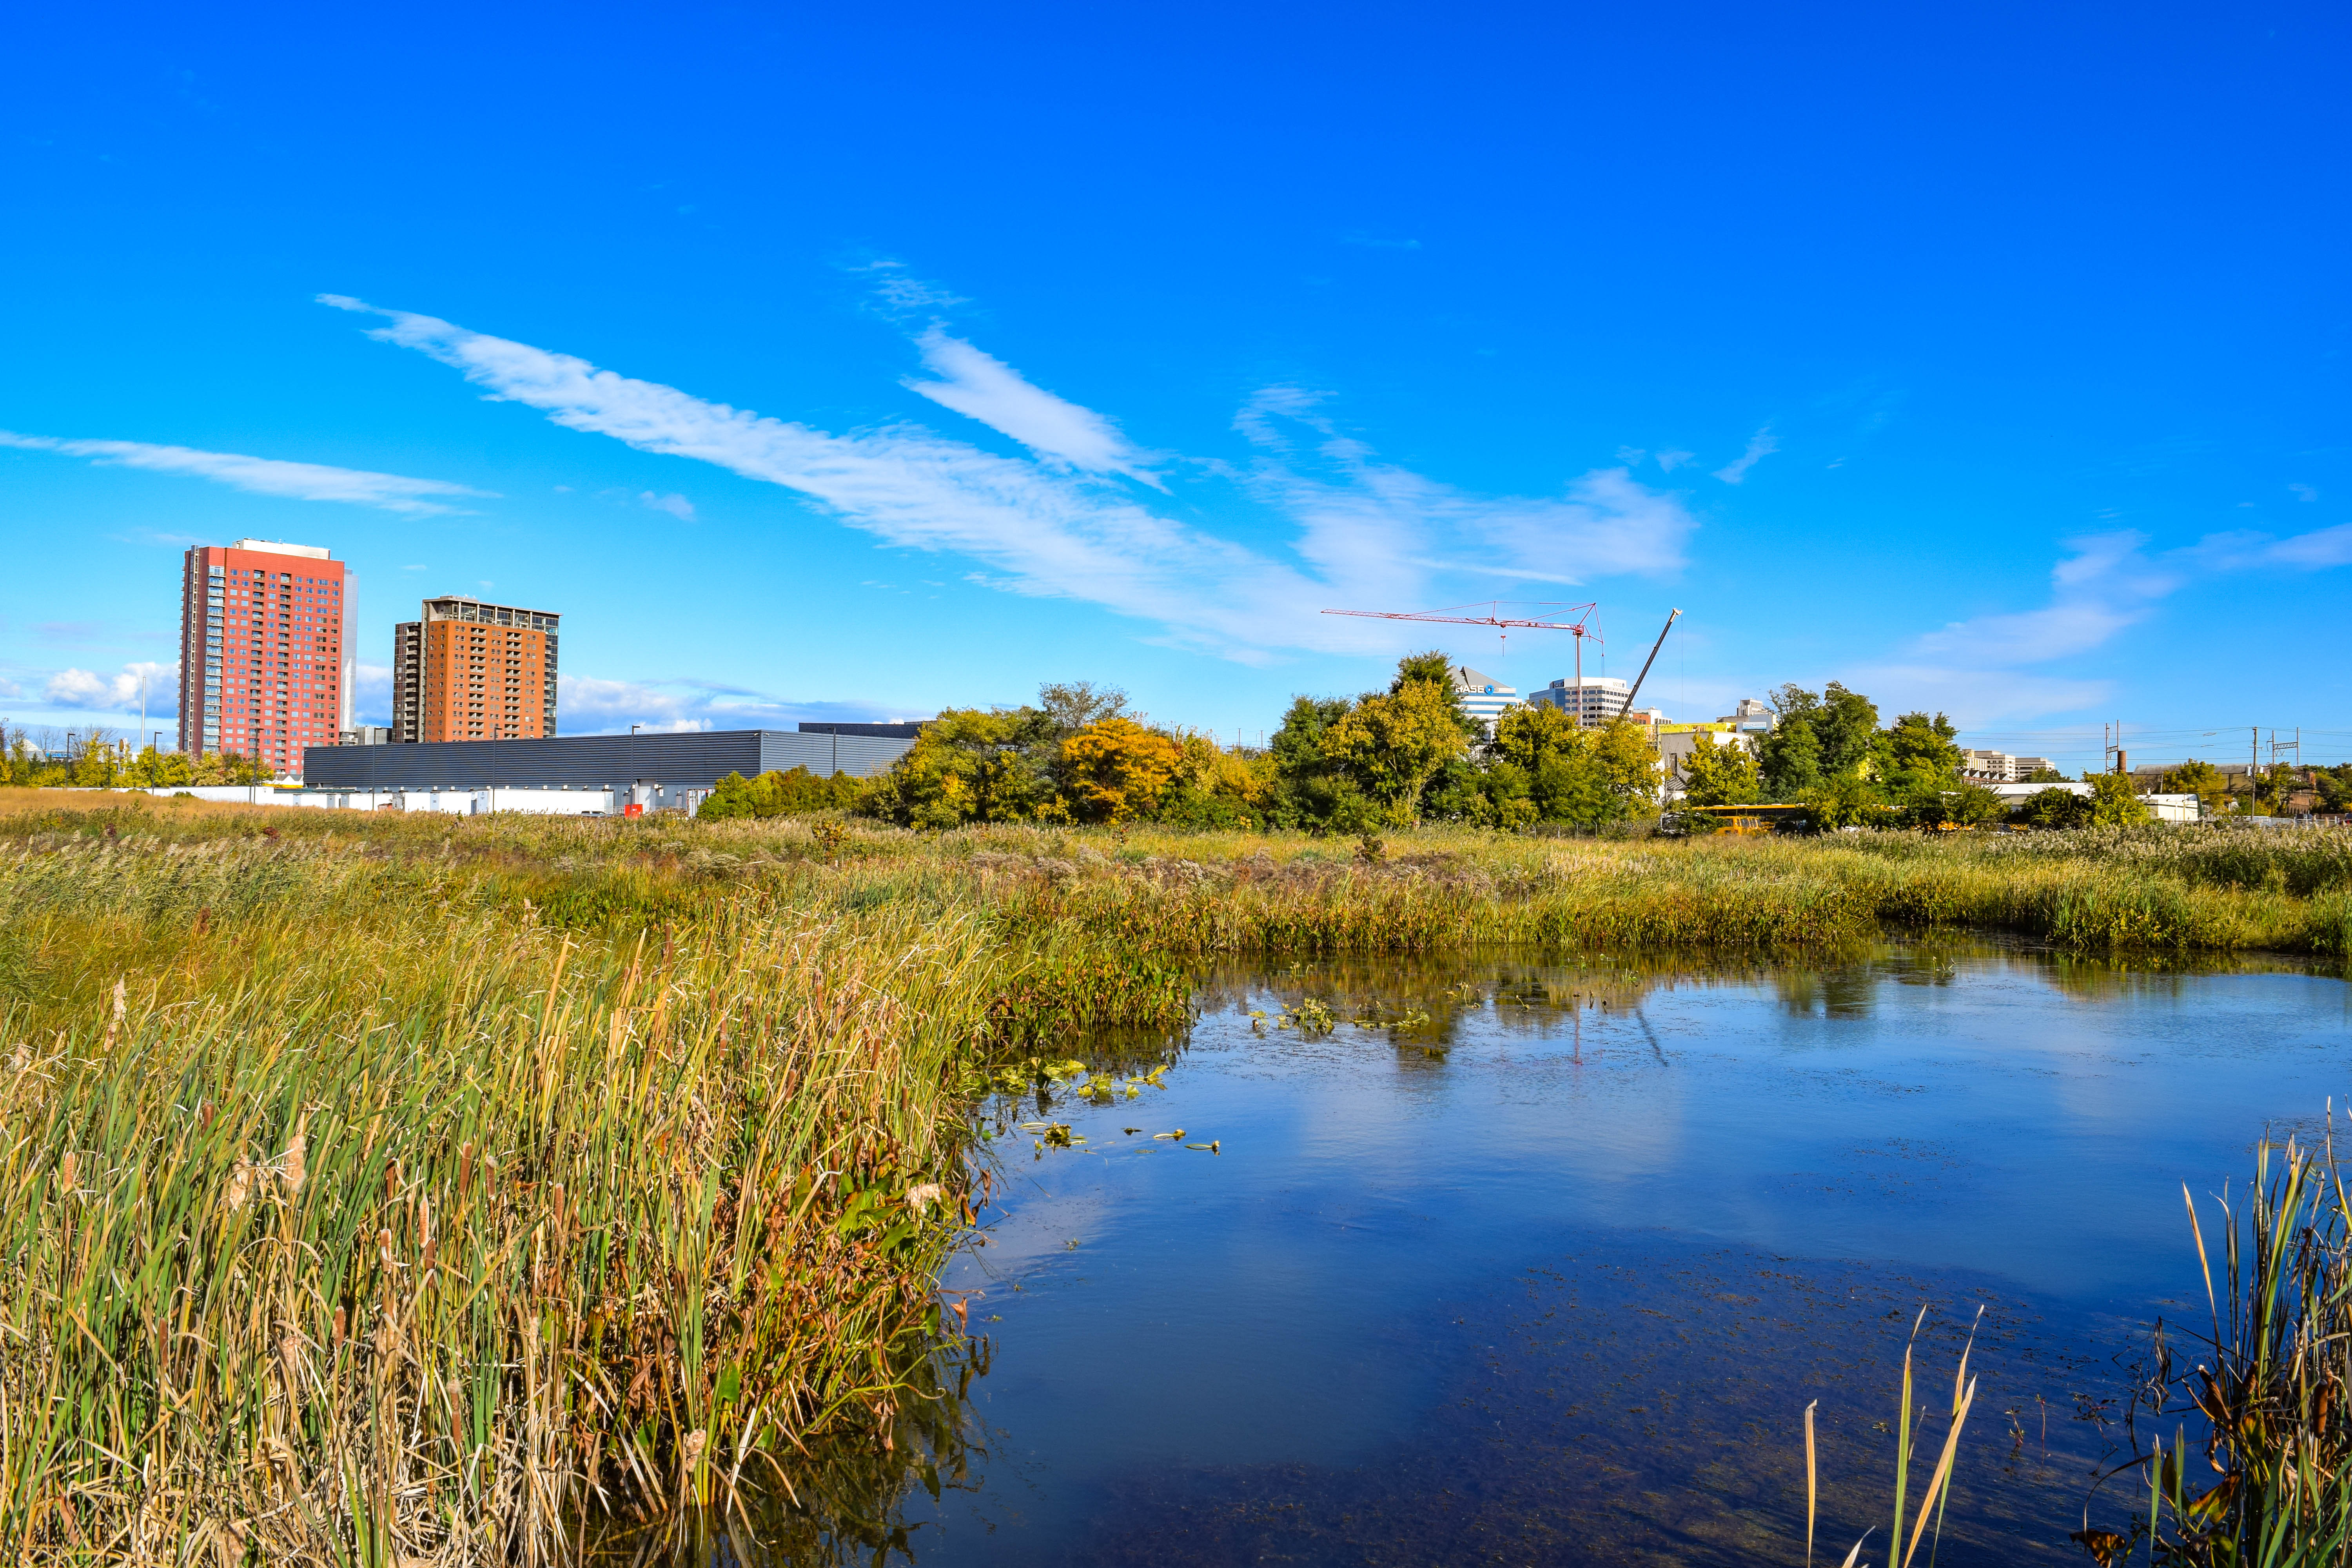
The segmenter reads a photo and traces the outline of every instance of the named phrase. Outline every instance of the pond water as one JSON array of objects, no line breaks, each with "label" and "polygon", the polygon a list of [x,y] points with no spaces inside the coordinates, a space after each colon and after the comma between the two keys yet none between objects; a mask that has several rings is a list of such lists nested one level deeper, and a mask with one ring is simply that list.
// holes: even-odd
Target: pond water
[{"label": "pond water", "polygon": [[[1159,1082],[1134,1099],[1004,1105],[984,1238],[950,1268],[990,1362],[971,1385],[962,1479],[899,1501],[907,1552],[928,1568],[1008,1564],[1802,1563],[1803,1406],[1818,1399],[1826,1561],[1874,1524],[1868,1561],[1884,1563],[1903,1346],[1922,1307],[1916,1402],[1946,1408],[1959,1343],[1981,1310],[1972,1367],[1981,1377],[1940,1547],[1945,1564],[2071,1561],[2095,1472],[2124,1453],[2118,1414],[2154,1318],[2203,1327],[2208,1311],[2181,1196],[2243,1184],[2260,1139],[2315,1131],[2348,1088],[2352,993],[2340,979],[2285,967],[2150,973],[2011,950],[1908,946],[1829,969],[1642,970],[1500,959],[1234,969],[1204,975],[1202,1016]],[[1334,1016],[1328,1034],[1279,1026],[1311,997]],[[2090,1506],[2115,1524],[2130,1508],[2124,1480]],[[1067,1124],[1072,1145],[1045,1148],[1021,1121]]]}]

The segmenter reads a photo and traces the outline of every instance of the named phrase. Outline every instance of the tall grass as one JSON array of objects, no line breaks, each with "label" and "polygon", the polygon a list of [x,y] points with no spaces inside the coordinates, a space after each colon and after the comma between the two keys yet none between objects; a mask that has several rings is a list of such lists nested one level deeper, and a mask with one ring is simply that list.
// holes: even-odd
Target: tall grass
[{"label": "tall grass", "polygon": [[734,1500],[746,1480],[786,1489],[803,1446],[845,1432],[887,1447],[919,1435],[959,1346],[933,1290],[936,1271],[967,1219],[966,1110],[983,1056],[1053,1012],[1061,984],[1087,984],[1097,1014],[1118,998],[1049,949],[1009,942],[977,914],[888,900],[860,910],[782,904],[755,886],[700,883],[693,918],[635,933],[551,926],[525,894],[345,843],[117,838],[26,843],[0,868],[0,903],[21,974],[0,1021],[0,1535],[14,1561],[405,1563],[553,1559],[597,1516],[675,1518]]},{"label": "tall grass", "polygon": [[2161,837],[2032,841],[2029,850],[1856,835],[1818,843],[1601,844],[1444,832],[1395,837],[1382,854],[1293,837],[986,827],[929,837],[866,825],[435,819],[35,797],[0,821],[0,1539],[20,1562],[449,1563],[557,1558],[597,1519],[670,1521],[740,1505],[749,1482],[783,1496],[838,1444],[951,1447],[936,1415],[966,1349],[933,1284],[967,1217],[970,1115],[994,1058],[1083,1027],[1181,1024],[1203,956],[1274,951],[1375,956],[1488,944],[1738,959],[1832,952],[1903,926],[2017,930],[2084,952],[2352,948],[2352,889],[2330,878],[2334,843],[2206,847]]},{"label": "tall grass", "polygon": [[2144,1546],[2148,1563],[2192,1568],[2317,1568],[2352,1562],[2352,1207],[2330,1140],[2316,1149],[2264,1142],[2241,1206],[2218,1199],[2210,1229],[2189,1199],[2189,1218],[2209,1308],[2209,1332],[2188,1336],[2193,1358],[2182,1364],[2159,1323],[2153,1367],[2132,1411],[2133,1457],[2116,1471],[2144,1487],[2126,1531],[2089,1526],[2076,1537],[2104,1565],[2124,1563]]}]

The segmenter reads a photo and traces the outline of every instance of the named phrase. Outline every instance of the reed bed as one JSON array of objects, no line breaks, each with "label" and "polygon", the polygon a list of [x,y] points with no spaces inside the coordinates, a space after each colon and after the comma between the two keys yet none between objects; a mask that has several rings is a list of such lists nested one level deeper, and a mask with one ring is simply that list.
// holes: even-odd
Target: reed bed
[{"label": "reed bed", "polygon": [[933,1289],[937,1268],[968,1220],[967,1110],[984,1059],[1054,1008],[1056,984],[1096,986],[1053,946],[1009,942],[977,915],[890,900],[862,910],[783,906],[754,886],[705,883],[694,919],[627,935],[547,923],[524,891],[434,869],[436,858],[257,837],[72,835],[23,840],[0,869],[16,980],[0,1007],[0,1531],[17,1562],[411,1563],[551,1560],[604,1519],[686,1519],[759,1486],[786,1495],[802,1450],[840,1435],[920,1448],[961,1347]]},{"label": "reed bed", "polygon": [[2158,1324],[2147,1378],[2130,1414],[2131,1458],[2114,1470],[2124,1530],[2086,1522],[2075,1538],[2105,1568],[2137,1558],[2170,1568],[2337,1568],[2352,1560],[2352,1205],[2330,1137],[2315,1149],[2294,1142],[2260,1144],[2253,1179],[2234,1204],[2226,1194],[2200,1209],[2183,1189],[2209,1315],[2206,1332]]},{"label": "reed bed", "polygon": [[436,1563],[550,1560],[576,1551],[598,1521],[671,1526],[822,1472],[812,1455],[894,1449],[932,1465],[955,1444],[939,1415],[973,1348],[934,1284],[969,1215],[973,1106],[1001,1066],[1082,1028],[1181,1026],[1202,961],[1225,953],[1395,954],[1491,945],[1761,962],[1867,945],[1885,929],[2018,931],[2079,952],[2352,951],[2352,900],[2335,838],[2048,835],[2011,846],[1853,834],[1824,841],[1588,842],[1441,830],[1360,844],[1278,836],[988,827],[928,837],[856,822],[452,820],[27,794],[0,822],[0,1539],[24,1562]]}]

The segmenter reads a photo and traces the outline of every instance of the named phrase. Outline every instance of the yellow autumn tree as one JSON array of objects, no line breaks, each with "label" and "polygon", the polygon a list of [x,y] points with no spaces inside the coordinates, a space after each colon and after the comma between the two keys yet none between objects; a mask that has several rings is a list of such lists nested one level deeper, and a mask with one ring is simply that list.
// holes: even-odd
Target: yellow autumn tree
[{"label": "yellow autumn tree", "polygon": [[1114,823],[1151,816],[1185,758],[1177,742],[1123,717],[1110,717],[1086,725],[1063,740],[1058,755],[1063,794],[1073,818],[1086,822]]}]

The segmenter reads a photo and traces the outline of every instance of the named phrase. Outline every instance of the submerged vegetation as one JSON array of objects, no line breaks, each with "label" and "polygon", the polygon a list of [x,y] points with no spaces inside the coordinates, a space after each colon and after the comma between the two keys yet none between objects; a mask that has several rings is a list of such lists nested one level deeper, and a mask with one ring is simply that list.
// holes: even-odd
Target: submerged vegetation
[{"label": "submerged vegetation", "polygon": [[[1871,832],[1818,840],[1568,841],[1448,827],[1351,839],[1143,826],[983,826],[929,834],[842,816],[762,818],[757,792],[736,820],[443,819],[28,795],[0,828],[0,1531],[21,1561],[448,1563],[564,1556],[594,1521],[670,1525],[760,1488],[784,1498],[835,1444],[878,1446],[934,1474],[956,1447],[940,1405],[980,1353],[935,1278],[972,1213],[977,1102],[1066,1058],[1075,1029],[1181,1027],[1204,957],[1275,952],[1373,955],[1489,946],[1768,957],[1835,952],[1897,928],[2015,931],[2084,953],[2352,950],[2352,848],[2340,835],[2091,830],[1973,844]],[[1125,785],[1096,767],[1097,801]]]}]

